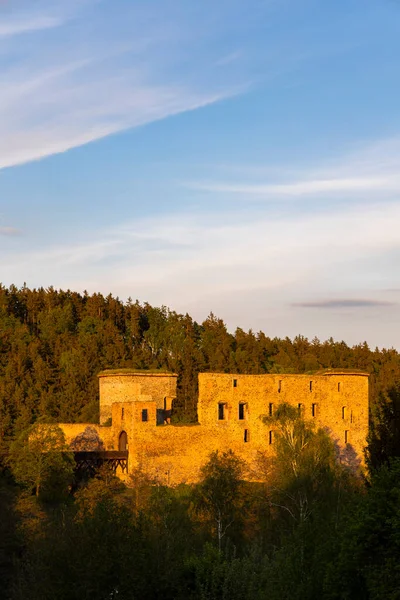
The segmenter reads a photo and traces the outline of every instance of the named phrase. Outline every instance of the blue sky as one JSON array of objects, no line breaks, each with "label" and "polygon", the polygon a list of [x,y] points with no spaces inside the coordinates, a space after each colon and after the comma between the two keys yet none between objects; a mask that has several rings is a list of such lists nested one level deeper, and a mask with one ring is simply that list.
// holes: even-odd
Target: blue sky
[{"label": "blue sky", "polygon": [[202,321],[212,310],[233,330],[236,326],[282,337],[300,334],[400,348],[400,3],[395,0],[228,0],[209,1],[1,0],[0,9],[0,282],[99,292],[170,307]]}]

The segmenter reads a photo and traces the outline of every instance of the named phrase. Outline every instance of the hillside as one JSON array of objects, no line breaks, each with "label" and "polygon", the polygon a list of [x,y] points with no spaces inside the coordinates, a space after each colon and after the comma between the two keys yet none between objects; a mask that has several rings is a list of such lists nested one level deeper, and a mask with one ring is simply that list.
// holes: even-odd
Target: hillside
[{"label": "hillside", "polygon": [[201,324],[164,306],[160,308],[129,300],[125,303],[111,295],[81,293],[52,289],[32,289],[0,286],[0,436],[5,442],[18,430],[42,415],[60,421],[95,421],[98,417],[98,386],[96,374],[106,368],[162,369],[179,373],[174,420],[192,421],[196,419],[197,373],[201,371],[248,373],[301,373],[329,369],[359,369],[370,373],[371,407],[375,405],[379,395],[400,380],[400,354],[394,349],[371,350],[366,342],[350,347],[344,342],[312,340],[299,336],[292,340],[267,337],[267,332],[246,332],[239,328],[232,334],[228,332],[223,320],[212,314]]}]

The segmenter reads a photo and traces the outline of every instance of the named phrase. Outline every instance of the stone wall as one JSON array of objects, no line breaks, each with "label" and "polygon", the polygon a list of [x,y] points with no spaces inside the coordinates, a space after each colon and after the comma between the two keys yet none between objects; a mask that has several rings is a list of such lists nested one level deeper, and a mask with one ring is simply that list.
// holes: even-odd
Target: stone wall
[{"label": "stone wall", "polygon": [[123,402],[132,401],[133,397],[144,396],[151,396],[155,400],[158,409],[170,409],[172,401],[176,396],[176,387],[177,375],[172,373],[152,372],[137,372],[128,370],[104,371],[99,374],[100,408],[100,424],[105,424],[112,415],[112,404],[115,402]]},{"label": "stone wall", "polygon": [[58,425],[62,430],[64,434],[66,442],[73,451],[89,451],[114,450],[114,442],[111,428],[91,423],[78,423],[74,424],[64,423],[59,423]]},{"label": "stone wall", "polygon": [[[313,420],[317,427],[325,427],[341,450],[347,448],[348,454],[351,446],[355,454],[362,459],[368,431],[369,410],[368,399],[368,374],[354,372],[335,372],[316,375],[240,375],[205,373],[199,374],[199,390],[198,419],[201,425],[209,430],[229,430],[231,439],[244,439],[244,430],[247,429],[248,444],[262,446],[269,450],[269,435],[266,441],[266,427],[259,415],[269,415],[280,403],[285,402],[300,408],[305,419]],[[224,403],[225,421],[218,420],[219,403]],[[239,419],[239,403],[245,403],[244,420]]]},{"label": "stone wall", "polygon": [[165,484],[191,483],[198,480],[200,469],[214,450],[232,450],[246,462],[248,479],[261,479],[260,458],[274,453],[273,426],[264,423],[262,417],[274,412],[280,403],[286,402],[301,410],[305,419],[314,421],[317,427],[324,427],[333,438],[343,460],[354,466],[363,461],[363,452],[368,431],[368,374],[336,371],[315,375],[252,375],[204,373],[199,375],[198,424],[183,426],[157,425],[157,412],[167,392],[173,395],[176,376],[148,374],[147,378],[114,374],[100,377],[101,400],[112,418],[112,426],[104,427],[89,424],[61,425],[70,443],[77,445],[86,438],[94,440],[96,432],[106,450],[118,450],[120,433],[125,430],[128,440],[130,474],[138,468]]}]

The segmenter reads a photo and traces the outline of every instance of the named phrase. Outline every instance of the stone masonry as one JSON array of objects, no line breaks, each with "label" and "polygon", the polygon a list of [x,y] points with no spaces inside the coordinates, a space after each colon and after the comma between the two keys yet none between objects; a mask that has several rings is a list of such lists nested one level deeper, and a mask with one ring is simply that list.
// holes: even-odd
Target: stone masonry
[{"label": "stone masonry", "polygon": [[138,468],[165,484],[192,483],[198,479],[200,470],[212,451],[232,449],[247,465],[247,479],[260,479],[259,459],[274,453],[274,427],[265,423],[261,417],[273,414],[279,404],[285,402],[297,408],[305,419],[314,421],[317,427],[324,427],[334,441],[341,459],[352,465],[363,463],[363,452],[368,431],[368,374],[350,371],[326,371],[312,375],[272,374],[254,375],[207,373],[199,373],[198,423],[187,425],[169,425],[171,407],[176,394],[177,375],[170,373],[119,371],[103,371],[99,376],[100,388],[100,425],[86,424],[60,424],[72,449],[83,449],[86,438],[93,451],[93,440],[97,438],[99,450],[129,450],[129,474]]}]

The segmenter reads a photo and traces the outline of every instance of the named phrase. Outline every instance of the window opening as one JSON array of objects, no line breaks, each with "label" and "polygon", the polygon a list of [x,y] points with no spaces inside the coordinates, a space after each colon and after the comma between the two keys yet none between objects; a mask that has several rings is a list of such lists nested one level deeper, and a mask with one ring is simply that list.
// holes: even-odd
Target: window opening
[{"label": "window opening", "polygon": [[299,403],[298,406],[298,411],[299,415],[303,414],[304,409],[304,405],[301,403]]},{"label": "window opening", "polygon": [[148,409],[142,409],[142,422],[147,422],[148,420]]},{"label": "window opening", "polygon": [[338,392],[342,391],[341,390],[341,384],[342,383],[338,382]]},{"label": "window opening", "polygon": [[237,386],[237,379],[233,379],[233,387],[236,388]]},{"label": "window opening", "polygon": [[244,442],[246,443],[250,441],[250,434],[248,429],[245,429],[244,432]]},{"label": "window opening", "polygon": [[309,383],[309,387],[311,393],[313,390],[313,382],[311,381]]},{"label": "window opening", "polygon": [[316,417],[317,415],[317,404],[315,403],[313,403],[311,409],[312,407],[312,417]]},{"label": "window opening", "polygon": [[269,403],[269,415],[270,417],[273,416],[274,407],[273,403]]},{"label": "window opening", "polygon": [[225,420],[226,416],[226,404],[224,403],[219,403],[218,406],[218,420]]},{"label": "window opening", "polygon": [[283,381],[279,380],[278,385],[278,393],[280,393],[282,389],[282,382]]},{"label": "window opening", "polygon": [[121,418],[124,419],[124,407],[122,407],[121,412]]},{"label": "window opening", "polygon": [[346,408],[344,405],[342,408],[342,419],[345,419],[346,417]]},{"label": "window opening", "polygon": [[274,433],[271,429],[269,432],[269,444],[272,445],[274,441]]},{"label": "window opening", "polygon": [[344,434],[344,438],[345,444],[348,444],[349,442],[349,431],[347,430],[345,430]]},{"label": "window opening", "polygon": [[239,403],[239,420],[245,420],[245,412],[246,404],[244,403]]}]

